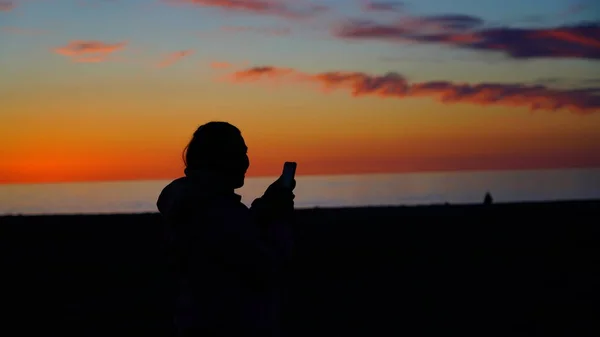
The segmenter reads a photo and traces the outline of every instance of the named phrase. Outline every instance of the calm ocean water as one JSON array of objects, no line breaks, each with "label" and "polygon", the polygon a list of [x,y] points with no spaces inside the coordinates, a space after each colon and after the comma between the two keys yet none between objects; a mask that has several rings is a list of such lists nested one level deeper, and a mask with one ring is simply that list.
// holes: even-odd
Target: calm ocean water
[{"label": "calm ocean water", "polygon": [[[438,204],[448,202],[454,204],[481,203],[487,190],[491,192],[496,202],[595,199],[600,199],[600,169],[575,169],[569,170],[463,172],[363,175],[329,176],[297,176],[296,199],[296,208],[349,206]],[[151,181],[46,184],[0,185],[0,214],[68,214],[153,212],[157,211],[155,203],[160,191],[169,181]],[[243,198],[243,202],[248,205],[254,198],[258,197],[275,178],[248,178],[245,186],[237,191]]]}]

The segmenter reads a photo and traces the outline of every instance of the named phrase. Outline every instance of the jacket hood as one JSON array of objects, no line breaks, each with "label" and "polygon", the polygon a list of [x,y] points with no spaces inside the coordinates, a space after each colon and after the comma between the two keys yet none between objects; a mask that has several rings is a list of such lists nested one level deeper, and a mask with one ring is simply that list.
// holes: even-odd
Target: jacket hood
[{"label": "jacket hood", "polygon": [[190,197],[189,192],[189,183],[186,177],[182,177],[175,180],[170,183],[165,187],[164,187],[159,196],[157,202],[157,207],[162,216],[170,220],[172,220],[184,211],[184,205]]},{"label": "jacket hood", "polygon": [[218,177],[206,175],[201,176],[183,177],[174,180],[165,187],[161,192],[157,201],[157,207],[162,216],[170,221],[174,221],[184,218],[195,210],[213,200],[224,197],[236,199],[239,202],[242,196],[236,195],[232,189],[222,188],[223,185],[219,183]]}]

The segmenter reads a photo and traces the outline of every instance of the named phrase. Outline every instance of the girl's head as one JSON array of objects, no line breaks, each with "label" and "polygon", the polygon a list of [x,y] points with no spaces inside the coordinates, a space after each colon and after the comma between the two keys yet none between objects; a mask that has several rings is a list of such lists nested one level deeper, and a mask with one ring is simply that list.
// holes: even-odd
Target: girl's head
[{"label": "girl's head", "polygon": [[227,186],[235,189],[243,186],[244,182],[245,174],[249,166],[249,159],[247,155],[247,147],[239,129],[227,122],[211,122],[202,125],[195,131],[192,138],[184,151],[184,161],[186,168],[186,172],[203,172],[220,175],[231,186]]}]

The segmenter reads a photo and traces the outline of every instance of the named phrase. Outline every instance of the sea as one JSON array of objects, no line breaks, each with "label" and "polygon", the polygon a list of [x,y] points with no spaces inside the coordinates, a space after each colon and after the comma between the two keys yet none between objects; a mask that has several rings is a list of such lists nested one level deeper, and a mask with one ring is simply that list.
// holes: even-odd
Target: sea
[{"label": "sea", "polygon": [[[600,199],[600,169],[569,169],[565,170],[489,171],[433,172],[423,173],[385,174],[322,176],[296,176],[295,208],[380,206],[449,204],[468,204],[481,203],[488,191],[496,202],[521,202]],[[160,191],[171,181],[167,180],[131,181],[41,184],[12,184],[0,185],[0,215],[136,213],[157,212],[156,201]],[[275,177],[246,178],[245,186],[237,190],[245,204],[249,205],[256,197],[260,197]]]}]

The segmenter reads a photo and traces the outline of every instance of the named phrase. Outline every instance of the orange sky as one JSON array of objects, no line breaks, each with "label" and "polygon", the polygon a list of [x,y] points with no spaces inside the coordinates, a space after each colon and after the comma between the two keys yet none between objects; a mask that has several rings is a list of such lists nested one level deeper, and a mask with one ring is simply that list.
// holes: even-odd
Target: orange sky
[{"label": "orange sky", "polygon": [[[251,161],[250,175],[278,175],[283,161],[294,160],[299,163],[298,174],[343,174],[380,172],[577,167],[600,166],[600,115],[580,116],[568,113],[530,112],[523,108],[482,107],[463,104],[447,105],[424,99],[414,99],[402,101],[368,98],[352,99],[342,92],[326,95],[308,90],[250,88],[234,87],[231,91],[250,90],[239,95],[253,94],[253,105],[249,109],[244,100],[232,102],[213,100],[186,101],[186,90],[170,100],[158,94],[152,102],[133,95],[130,100],[117,97],[128,93],[113,92],[96,99],[85,94],[73,99],[66,106],[64,97],[47,95],[42,91],[32,100],[9,99],[8,106],[13,115],[4,115],[0,131],[4,144],[11,144],[2,150],[3,160],[0,164],[0,183],[87,181],[102,180],[160,179],[176,177],[182,174],[181,152],[196,126],[210,120],[228,120],[242,130],[248,144]],[[298,101],[286,100],[295,95]]]},{"label": "orange sky", "polygon": [[[332,0],[327,11],[297,1],[278,6],[246,6],[259,0],[240,2],[183,1],[187,6],[173,6],[162,2],[148,7],[145,1],[83,3],[76,6],[68,2],[21,2],[0,12],[0,184],[17,183],[155,179],[169,179],[183,175],[182,150],[197,126],[212,120],[228,121],[240,128],[249,146],[250,176],[279,174],[284,161],[298,161],[298,174],[344,174],[388,172],[600,167],[600,116],[597,17],[593,9],[561,16],[570,5],[562,0],[528,6],[529,11],[547,19],[542,27],[523,22],[522,1],[508,0],[501,5],[484,0],[474,13],[471,2],[444,7],[437,2],[423,2],[402,12],[374,13],[356,3]],[[507,18],[523,24],[521,31],[512,23],[491,32],[486,24],[501,22]],[[429,36],[433,28],[459,32]],[[364,18],[363,24],[351,21],[351,17]],[[450,10],[466,15],[449,15]],[[520,37],[508,41],[505,36]]]}]

